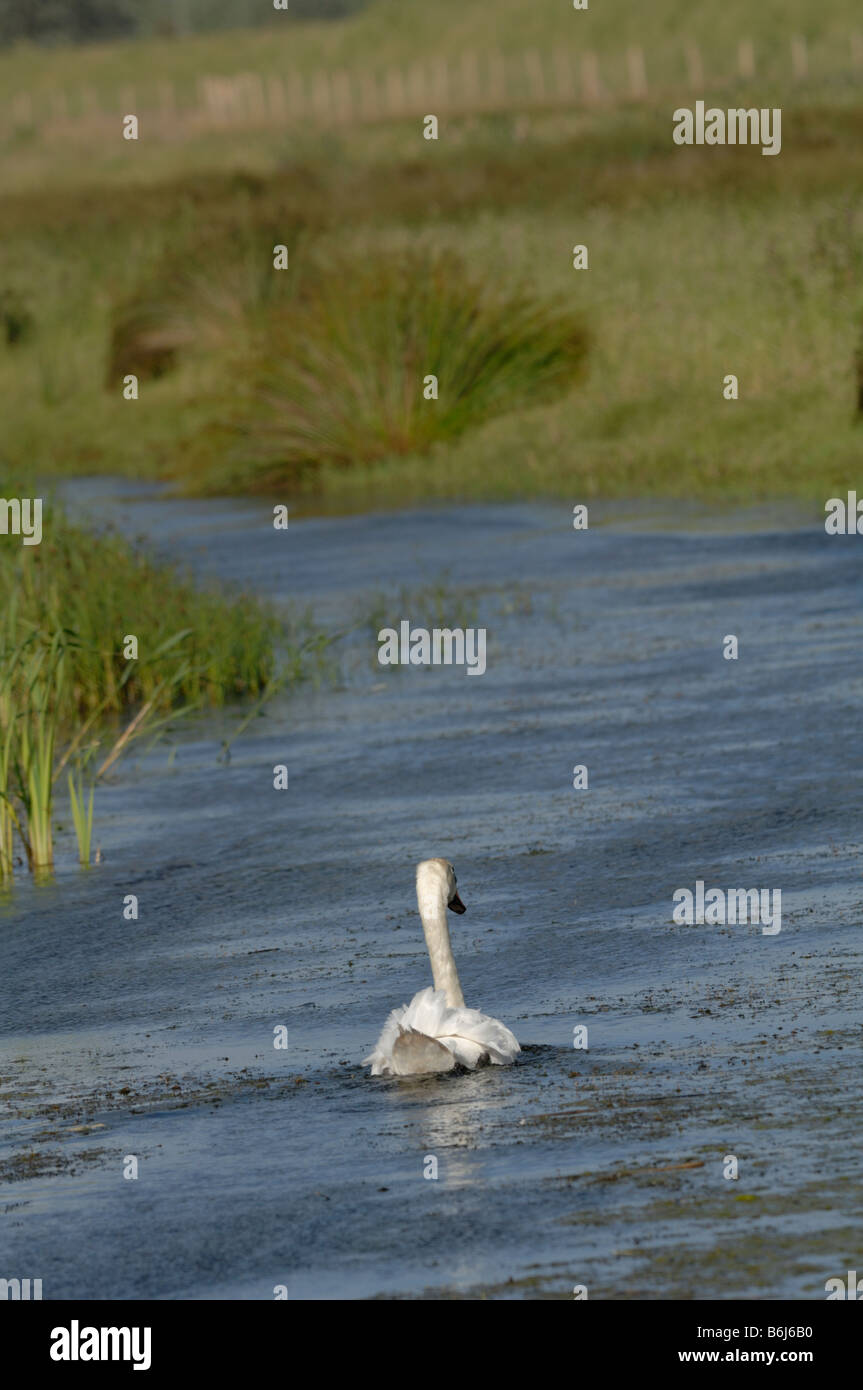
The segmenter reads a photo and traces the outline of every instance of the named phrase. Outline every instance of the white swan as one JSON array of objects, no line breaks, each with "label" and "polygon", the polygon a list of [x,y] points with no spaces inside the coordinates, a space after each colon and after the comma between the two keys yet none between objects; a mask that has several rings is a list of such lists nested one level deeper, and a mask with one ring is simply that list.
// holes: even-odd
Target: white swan
[{"label": "white swan", "polygon": [[417,899],[434,978],[434,988],[426,988],[415,995],[409,1004],[395,1009],[388,1017],[374,1051],[363,1062],[371,1065],[371,1076],[407,1076],[449,1071],[457,1065],[474,1068],[484,1061],[500,1064],[511,1064],[520,1048],[514,1034],[498,1021],[475,1010],[466,1008],[453,956],[446,915],[447,907],[460,915],[466,911],[457,891],[456,877],[450,862],[436,857],[419,863],[416,874]]}]

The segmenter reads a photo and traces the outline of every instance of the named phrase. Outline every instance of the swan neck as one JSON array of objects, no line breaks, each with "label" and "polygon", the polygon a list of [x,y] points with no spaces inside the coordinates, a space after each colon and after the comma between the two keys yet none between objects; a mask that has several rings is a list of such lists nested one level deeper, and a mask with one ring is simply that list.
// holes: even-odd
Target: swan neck
[{"label": "swan neck", "polygon": [[444,990],[448,1007],[464,1007],[464,1000],[452,950],[446,913],[446,905],[442,902],[428,902],[420,898],[419,908],[432,970],[435,990]]}]

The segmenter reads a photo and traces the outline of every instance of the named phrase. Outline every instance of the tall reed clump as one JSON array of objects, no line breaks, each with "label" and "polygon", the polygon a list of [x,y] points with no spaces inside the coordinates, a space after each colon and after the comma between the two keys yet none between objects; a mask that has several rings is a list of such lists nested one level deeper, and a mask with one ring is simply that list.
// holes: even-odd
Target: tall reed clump
[{"label": "tall reed clump", "polygon": [[[67,724],[94,714],[118,714],[149,701],[162,711],[191,701],[217,705],[236,697],[259,694],[274,674],[280,624],[274,612],[261,602],[217,588],[200,588],[177,567],[160,562],[119,534],[107,531],[97,535],[68,521],[51,505],[52,520],[39,547],[0,547],[0,605],[16,594],[19,621],[47,635],[61,630],[75,635],[74,657],[61,698],[60,719]],[[126,635],[138,637],[140,660],[132,662],[123,654]],[[178,647],[179,633],[187,634]]]},{"label": "tall reed clump", "polygon": [[83,772],[79,767],[74,774],[68,773],[68,784],[71,812],[78,845],[80,863],[85,866],[89,864],[92,839],[95,781],[90,781],[86,791]]},{"label": "tall reed clump", "polygon": [[57,631],[46,640],[36,633],[23,644],[21,669],[23,710],[18,722],[15,758],[17,791],[27,819],[19,823],[30,868],[37,872],[49,869],[53,863],[52,811],[53,807],[54,763],[58,724],[58,714],[65,675],[65,634]]},{"label": "tall reed clump", "polygon": [[13,671],[5,649],[4,634],[0,629],[0,886],[8,882],[13,872],[13,835],[16,819],[12,795],[12,780],[14,765],[14,740],[16,728],[14,704],[12,689]]},{"label": "tall reed clump", "polygon": [[452,439],[493,416],[522,409],[570,390],[584,372],[590,337],[579,314],[538,300],[525,289],[504,288],[471,270],[454,252],[406,250],[348,255],[311,248],[300,225],[292,229],[289,271],[275,271],[257,211],[248,227],[215,226],[204,248],[179,245],[114,312],[107,378],[112,386],[130,371],[158,377],[196,356],[219,364],[211,383],[210,423],[187,441],[183,451],[190,474],[207,489],[266,490],[283,482],[305,481],[320,465],[370,462],[394,455],[425,452],[434,442]]},{"label": "tall reed clump", "polygon": [[18,828],[30,869],[36,873],[51,869],[53,862],[52,810],[58,717],[65,677],[66,636],[61,630],[47,637],[33,627],[22,636],[15,599],[7,607],[0,637],[0,746],[2,750],[0,796],[3,808],[0,829],[2,856],[0,875],[5,880],[11,877],[13,868],[12,827]]},{"label": "tall reed clump", "polygon": [[[54,505],[39,547],[0,546],[0,885],[8,883],[14,872],[16,832],[34,875],[50,871],[54,855],[53,816],[56,785],[64,773],[81,864],[89,863],[92,840],[95,786],[133,741],[198,706],[250,695],[264,699],[275,684],[302,679],[314,665],[319,646],[309,617],[294,619],[290,631],[265,604],[241,596],[200,589],[174,567],[160,565],[116,534],[95,535],[70,523]],[[128,655],[127,638],[137,637],[138,656]]]},{"label": "tall reed clump", "polygon": [[230,467],[245,486],[266,488],[281,481],[303,479],[322,463],[345,465],[427,450],[435,441],[452,439],[497,414],[511,412],[569,390],[584,371],[589,337],[578,315],[478,279],[455,254],[411,252],[333,260],[316,265],[290,305],[274,304],[254,335],[255,356],[245,370],[249,383],[228,426]]}]

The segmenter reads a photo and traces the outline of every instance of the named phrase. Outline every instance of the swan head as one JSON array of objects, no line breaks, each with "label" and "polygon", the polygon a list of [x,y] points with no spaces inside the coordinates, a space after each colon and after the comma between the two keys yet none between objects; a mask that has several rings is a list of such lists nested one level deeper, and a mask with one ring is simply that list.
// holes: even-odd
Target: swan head
[{"label": "swan head", "polygon": [[430,907],[437,907],[443,904],[455,913],[462,914],[467,910],[458,894],[456,876],[452,864],[442,858],[434,858],[418,863],[416,874],[417,896],[421,911],[425,903]]}]

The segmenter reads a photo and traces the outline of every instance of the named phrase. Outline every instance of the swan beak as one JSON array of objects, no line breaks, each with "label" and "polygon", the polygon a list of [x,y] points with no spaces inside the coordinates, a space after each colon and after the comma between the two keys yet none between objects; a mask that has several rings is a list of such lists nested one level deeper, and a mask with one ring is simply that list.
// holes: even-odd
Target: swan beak
[{"label": "swan beak", "polygon": [[458,914],[464,914],[466,909],[457,892],[456,892],[448,905],[452,911]]}]

